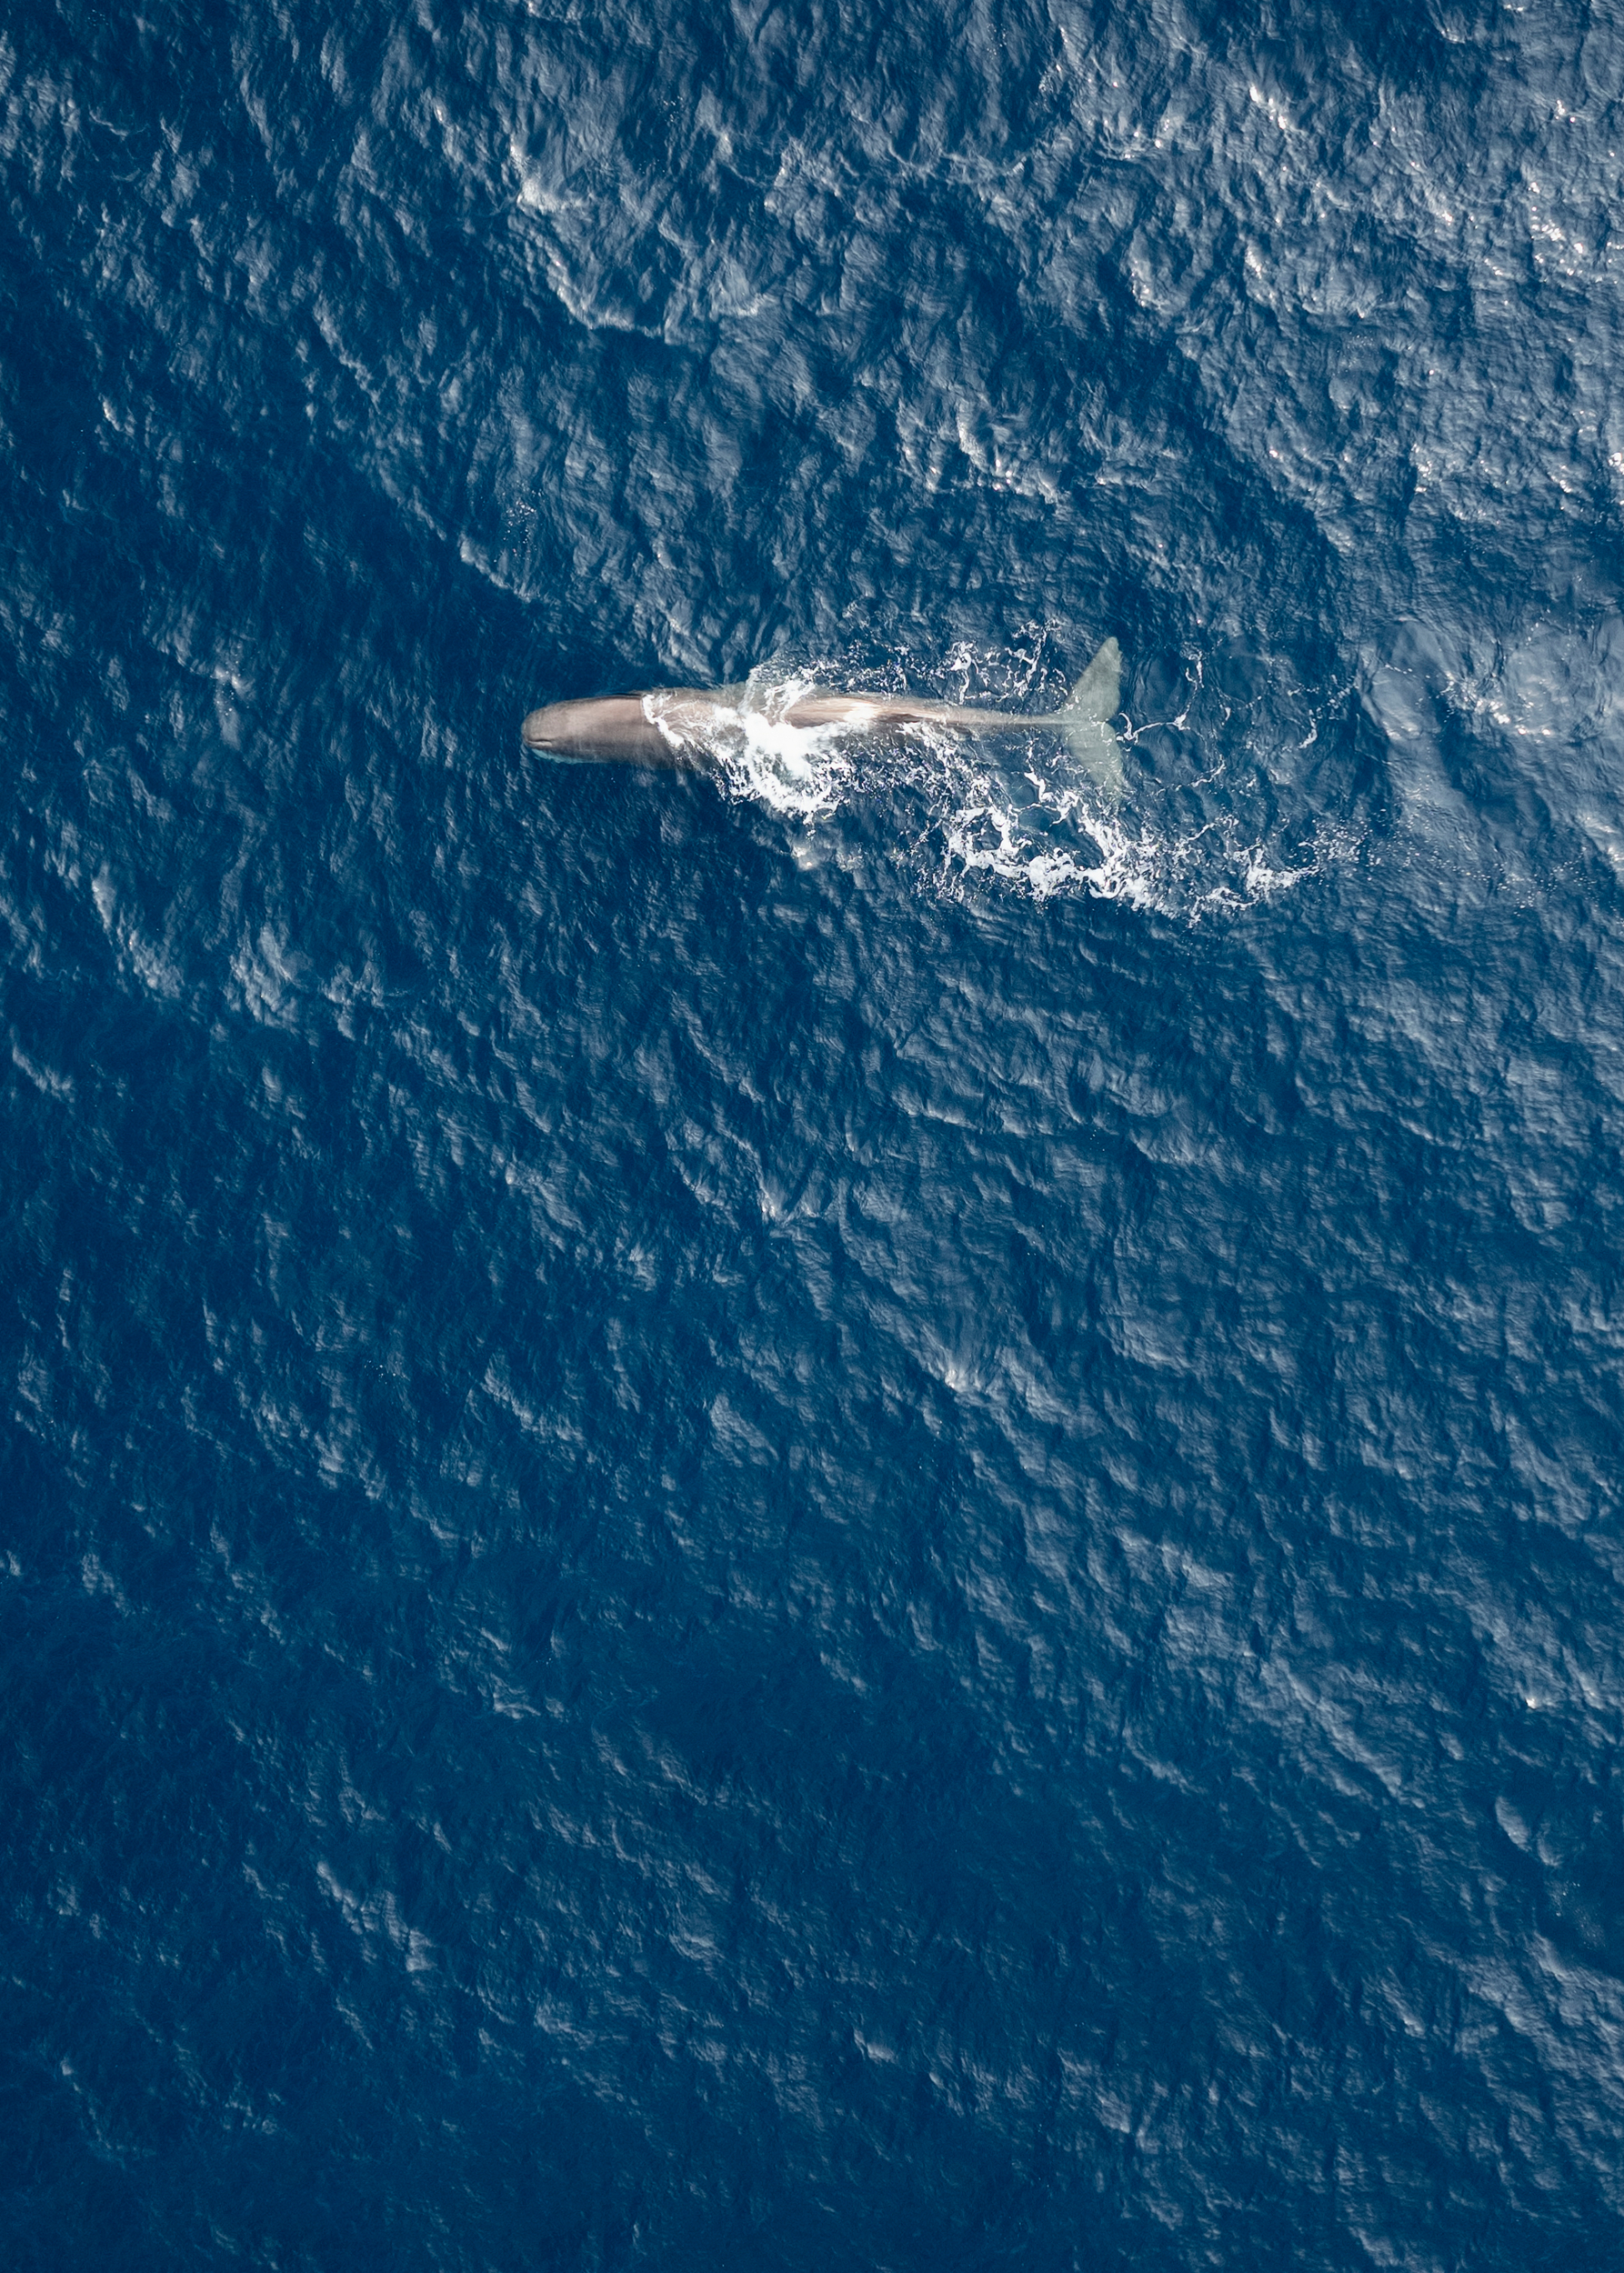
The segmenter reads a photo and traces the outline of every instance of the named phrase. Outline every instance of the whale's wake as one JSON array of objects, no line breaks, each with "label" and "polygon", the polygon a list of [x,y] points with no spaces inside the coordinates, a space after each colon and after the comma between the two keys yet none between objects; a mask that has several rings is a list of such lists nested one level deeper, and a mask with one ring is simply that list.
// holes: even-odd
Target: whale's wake
[{"label": "whale's wake", "polygon": [[[1127,734],[1128,796],[1112,796],[1057,736],[1037,730],[1004,746],[916,721],[878,737],[848,726],[792,726],[785,716],[814,682],[810,675],[760,674],[743,686],[722,690],[703,715],[688,701],[678,716],[659,717],[657,696],[649,706],[673,746],[702,757],[727,796],[776,811],[816,836],[842,811],[894,807],[899,845],[936,888],[957,893],[983,880],[1041,899],[1078,892],[1191,921],[1264,904],[1348,856],[1358,834],[1324,816],[1293,815],[1254,727],[1232,704],[1187,701],[1178,718]],[[1301,737],[1301,716],[1282,721],[1293,741]]]}]

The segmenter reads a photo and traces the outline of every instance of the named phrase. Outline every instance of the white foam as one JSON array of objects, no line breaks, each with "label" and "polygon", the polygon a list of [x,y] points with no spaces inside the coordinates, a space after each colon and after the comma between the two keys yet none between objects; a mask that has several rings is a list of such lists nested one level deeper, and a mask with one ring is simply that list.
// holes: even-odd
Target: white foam
[{"label": "white foam", "polygon": [[1194,921],[1266,902],[1318,872],[1322,855],[1297,866],[1279,862],[1238,823],[1220,819],[1173,833],[1107,795],[1063,753],[1032,757],[1019,795],[1007,776],[999,782],[971,758],[946,754],[940,776],[946,793],[938,822],[949,874],[990,876],[1039,901],[1076,892]]}]

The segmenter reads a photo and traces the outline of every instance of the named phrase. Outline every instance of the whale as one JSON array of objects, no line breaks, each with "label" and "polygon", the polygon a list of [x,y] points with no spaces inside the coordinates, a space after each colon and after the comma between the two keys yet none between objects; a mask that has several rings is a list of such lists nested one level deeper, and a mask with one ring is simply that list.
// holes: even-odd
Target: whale
[{"label": "whale", "polygon": [[567,763],[619,763],[690,772],[717,772],[723,763],[717,745],[753,715],[792,728],[879,736],[917,725],[981,737],[1043,732],[1058,735],[1098,786],[1118,797],[1126,792],[1119,742],[1112,723],[1119,709],[1121,656],[1118,641],[1106,638],[1058,710],[1029,715],[886,694],[787,688],[788,701],[770,702],[757,687],[667,688],[557,702],[531,710],[522,721],[521,738],[526,749]]}]

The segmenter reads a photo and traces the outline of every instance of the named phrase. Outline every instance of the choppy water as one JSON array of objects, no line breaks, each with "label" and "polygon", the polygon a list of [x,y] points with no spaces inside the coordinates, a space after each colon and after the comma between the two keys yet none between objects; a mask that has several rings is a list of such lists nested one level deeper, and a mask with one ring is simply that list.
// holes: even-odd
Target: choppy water
[{"label": "choppy water", "polygon": [[[5,2261],[18,2268],[1534,2268],[1609,2263],[1624,2205],[1620,1146],[1624,1134],[1622,16],[1616,6],[1193,7],[363,5],[14,12],[0,37],[4,1135],[0,1639]],[[1044,739],[746,749],[720,781],[550,765],[517,744],[532,704],[627,686],[812,680],[1044,709],[1109,634],[1123,642],[1127,799],[1115,805]]]}]

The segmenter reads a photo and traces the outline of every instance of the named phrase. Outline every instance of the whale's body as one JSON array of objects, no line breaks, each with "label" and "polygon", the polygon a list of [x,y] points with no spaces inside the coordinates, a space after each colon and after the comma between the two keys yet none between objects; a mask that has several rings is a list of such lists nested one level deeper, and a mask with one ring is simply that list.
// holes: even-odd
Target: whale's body
[{"label": "whale's body", "polygon": [[[714,771],[721,763],[717,746],[730,723],[737,727],[761,702],[755,689],[737,686],[712,690],[670,689],[557,703],[534,710],[524,718],[521,736],[526,747],[567,761],[627,763],[690,771]],[[913,725],[927,725],[979,736],[1040,731],[1058,733],[1098,784],[1119,795],[1124,787],[1119,746],[1110,723],[1118,707],[1121,657],[1117,640],[1106,640],[1060,711],[1035,716],[902,696],[809,689],[770,709],[774,726],[877,734]]]}]

